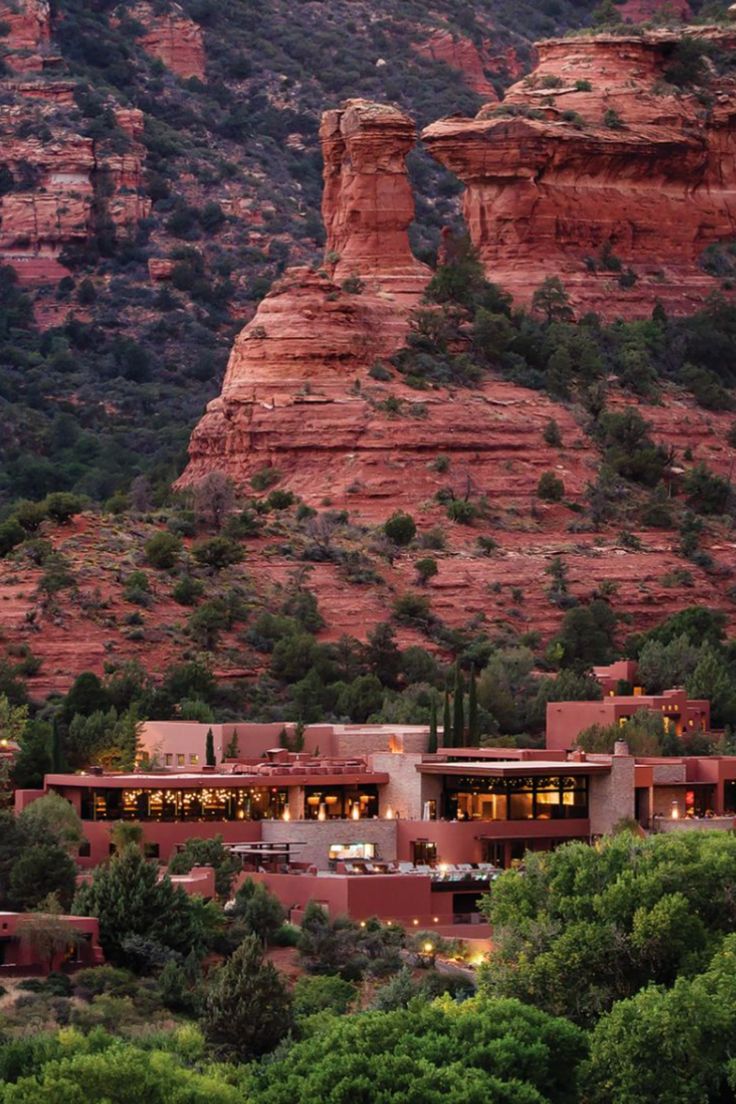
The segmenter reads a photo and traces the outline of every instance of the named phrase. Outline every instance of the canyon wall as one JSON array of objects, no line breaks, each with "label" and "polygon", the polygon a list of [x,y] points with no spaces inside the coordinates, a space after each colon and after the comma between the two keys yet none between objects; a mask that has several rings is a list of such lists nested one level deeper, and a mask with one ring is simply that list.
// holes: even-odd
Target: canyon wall
[{"label": "canyon wall", "polygon": [[5,191],[0,198],[0,260],[13,266],[25,285],[54,281],[68,274],[58,258],[66,247],[87,243],[104,217],[120,233],[125,233],[150,211],[150,202],[142,193],[145,149],[139,141],[144,120],[139,109],[114,109],[115,119],[129,143],[123,151],[59,125],[58,108],[73,107],[74,82],[20,82],[14,85],[14,103],[0,106],[0,163],[6,175]]},{"label": "canyon wall", "polygon": [[22,0],[12,3],[0,1],[0,22],[8,28],[8,32],[0,41],[7,51],[5,60],[11,71],[18,73],[32,73],[41,71],[43,67],[42,53],[48,51],[51,33],[50,0]]},{"label": "canyon wall", "polygon": [[[674,313],[694,311],[718,284],[698,264],[707,246],[736,237],[736,99],[732,77],[711,81],[709,108],[701,98],[666,81],[681,37],[664,31],[634,36],[604,35],[539,43],[539,65],[531,75],[511,88],[502,105],[486,105],[474,119],[450,118],[427,127],[422,136],[430,152],[465,183],[464,212],[471,237],[479,249],[488,276],[512,292],[525,305],[545,276],[560,275],[578,310],[596,310],[605,317],[648,315],[657,300]],[[724,49],[733,50],[735,32],[710,29],[697,32]]]},{"label": "canyon wall", "polygon": [[193,77],[205,81],[205,68],[206,62],[203,31],[199,24],[187,16],[181,7],[175,4],[165,14],[157,14],[149,3],[142,3],[134,6],[130,11],[130,16],[145,28],[145,32],[139,41],[145,50],[178,76],[185,79]]}]

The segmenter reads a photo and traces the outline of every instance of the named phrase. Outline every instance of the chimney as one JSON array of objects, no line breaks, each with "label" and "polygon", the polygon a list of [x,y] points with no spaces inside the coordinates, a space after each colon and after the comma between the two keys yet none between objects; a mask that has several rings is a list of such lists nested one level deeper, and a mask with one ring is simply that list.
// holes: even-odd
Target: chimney
[{"label": "chimney", "polygon": [[613,752],[614,756],[629,756],[630,753],[628,743],[624,740],[619,740],[615,742]]}]

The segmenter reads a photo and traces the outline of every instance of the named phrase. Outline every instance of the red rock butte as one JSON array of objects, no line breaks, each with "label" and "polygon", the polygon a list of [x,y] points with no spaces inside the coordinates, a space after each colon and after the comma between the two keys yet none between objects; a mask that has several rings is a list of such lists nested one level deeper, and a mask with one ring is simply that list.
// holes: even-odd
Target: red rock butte
[{"label": "red rock butte", "polygon": [[[474,119],[449,118],[430,125],[421,135],[431,154],[465,183],[464,212],[471,237],[478,248],[488,276],[512,292],[518,302],[526,304],[545,276],[560,275],[579,310],[596,310],[605,317],[646,317],[658,300],[676,314],[695,310],[718,284],[697,263],[707,246],[733,237],[736,229],[736,98],[733,77],[714,78],[710,86],[711,106],[705,108],[702,98],[667,83],[667,70],[682,34],[655,31],[637,35],[600,35],[538,43],[539,63],[533,74],[511,87],[502,105],[485,105]],[[691,32],[729,51],[736,45],[736,32],[703,27]],[[612,254],[635,275],[627,287],[599,258]]]},{"label": "red rock butte", "polygon": [[[210,404],[190,441],[190,461],[178,485],[189,486],[213,470],[225,471],[242,487],[265,465],[277,468],[290,487],[314,506],[328,501],[365,519],[382,520],[392,509],[421,507],[427,524],[443,519],[433,497],[446,482],[428,463],[441,452],[451,458],[452,483],[461,497],[472,483],[500,505],[529,508],[539,476],[556,459],[541,444],[541,428],[553,416],[582,451],[562,474],[568,500],[581,499],[598,463],[596,452],[577,432],[569,411],[547,397],[489,377],[475,390],[429,389],[418,394],[393,377],[388,388],[368,372],[372,365],[400,348],[430,272],[411,255],[407,233],[414,207],[404,160],[414,141],[412,121],[393,107],[350,100],[323,117],[325,268],[291,268],[261,303],[254,318],[236,339],[220,397]],[[648,317],[657,301],[682,312],[697,308],[720,283],[699,268],[697,259],[709,243],[734,236],[734,102],[724,86],[707,113],[693,96],[663,84],[662,75],[679,37],[661,31],[641,36],[598,36],[541,43],[539,69],[508,93],[507,107],[537,107],[542,118],[499,114],[490,106],[475,119],[445,119],[423,132],[430,151],[466,183],[465,216],[489,276],[526,304],[547,275],[561,275],[578,310],[598,309],[603,316]],[[686,402],[685,435],[719,468],[711,418]],[[601,263],[612,253],[636,275],[633,286]],[[623,121],[614,128],[602,124],[608,110],[615,110]],[[569,104],[594,123],[564,118]],[[733,35],[720,32],[721,42],[730,46]]]},{"label": "red rock butte", "polygon": [[220,397],[210,404],[190,443],[190,463],[179,484],[192,484],[213,468],[225,469],[237,479],[244,479],[266,460],[253,441],[278,423],[279,432],[291,421],[287,435],[293,445],[311,436],[306,425],[311,425],[317,449],[333,441],[340,415],[351,439],[367,405],[354,385],[376,360],[389,355],[401,345],[409,325],[409,312],[416,306],[431,271],[412,256],[407,231],[414,214],[414,204],[404,161],[416,138],[412,121],[395,108],[354,99],[323,116],[321,131],[324,160],[323,218],[328,232],[324,268],[317,271],[304,267],[290,269],[260,304],[256,315],[235,340]]}]

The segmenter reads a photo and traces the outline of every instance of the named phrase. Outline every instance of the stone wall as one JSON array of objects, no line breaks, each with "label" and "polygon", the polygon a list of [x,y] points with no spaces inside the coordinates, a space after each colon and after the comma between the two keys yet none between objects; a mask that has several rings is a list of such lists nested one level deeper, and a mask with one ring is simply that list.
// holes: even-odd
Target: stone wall
[{"label": "stone wall", "polygon": [[376,848],[376,858],[385,861],[395,861],[397,856],[397,821],[372,819],[359,821],[345,820],[323,821],[261,821],[262,841],[268,843],[287,842],[302,842],[304,846],[294,850],[293,858],[297,861],[312,864],[322,871],[328,869],[328,852],[332,844],[374,843]]},{"label": "stone wall", "polygon": [[592,775],[590,781],[590,830],[592,835],[608,834],[621,819],[635,817],[635,760],[633,756],[621,754],[611,756],[611,772],[606,774]]}]

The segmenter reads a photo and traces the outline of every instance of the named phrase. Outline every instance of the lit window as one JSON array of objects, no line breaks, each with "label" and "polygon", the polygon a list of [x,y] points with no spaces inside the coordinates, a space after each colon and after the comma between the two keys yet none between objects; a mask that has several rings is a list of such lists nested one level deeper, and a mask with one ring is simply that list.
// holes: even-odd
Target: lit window
[{"label": "lit window", "polygon": [[186,758],[185,754],[181,753],[177,753],[177,766],[186,766]]},{"label": "lit window", "polygon": [[189,754],[189,761],[191,765],[195,765],[199,763],[199,755],[195,753]]},{"label": "lit window", "polygon": [[165,753],[165,765],[169,766],[172,765],[173,761],[173,754],[169,753]]}]

